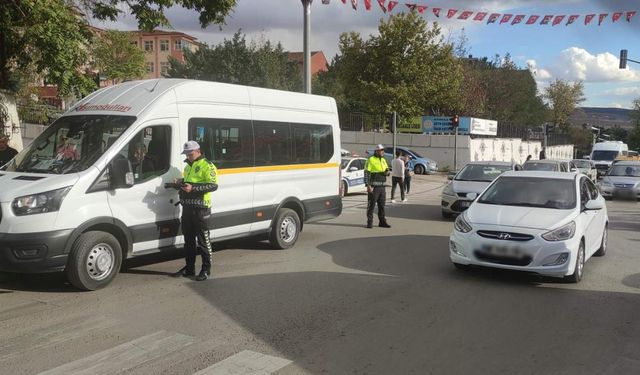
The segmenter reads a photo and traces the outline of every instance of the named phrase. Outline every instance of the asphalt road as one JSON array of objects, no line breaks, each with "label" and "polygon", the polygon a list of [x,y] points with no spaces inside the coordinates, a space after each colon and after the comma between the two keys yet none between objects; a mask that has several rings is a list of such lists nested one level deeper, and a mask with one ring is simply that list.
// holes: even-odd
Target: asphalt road
[{"label": "asphalt road", "polygon": [[213,279],[203,282],[167,277],[183,265],[179,253],[164,254],[130,260],[109,288],[94,292],[77,292],[59,275],[4,276],[0,284],[0,374],[118,374],[427,374],[637,374],[640,365],[640,203],[608,201],[611,229],[607,256],[590,260],[585,267],[585,277],[579,285],[525,274],[480,269],[467,272],[455,270],[449,262],[447,243],[453,221],[441,219],[438,196],[445,180],[438,176],[417,176],[408,203],[387,206],[391,229],[365,229],[365,194],[355,194],[344,198],[345,211],[338,219],[306,226],[295,249],[271,250],[266,243],[234,242],[216,245]]}]

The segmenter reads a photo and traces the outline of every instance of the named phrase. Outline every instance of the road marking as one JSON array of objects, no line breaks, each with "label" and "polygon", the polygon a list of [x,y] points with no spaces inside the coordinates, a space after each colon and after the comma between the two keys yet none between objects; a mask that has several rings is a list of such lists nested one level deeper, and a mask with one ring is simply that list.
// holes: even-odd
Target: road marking
[{"label": "road marking", "polygon": [[74,375],[85,374],[97,375],[101,374],[108,375],[125,371],[150,361],[158,359],[192,344],[196,341],[193,337],[164,331],[160,331],[120,345],[112,348],[41,373],[40,375]]},{"label": "road marking", "polygon": [[118,324],[117,320],[101,316],[90,316],[70,321],[66,321],[41,329],[14,337],[3,337],[0,341],[0,361],[22,356],[28,351],[32,351],[48,347],[52,347],[67,341],[88,335],[93,332],[110,328]]},{"label": "road marking", "polygon": [[271,356],[256,352],[244,350],[209,367],[199,371],[192,375],[269,375],[292,363],[292,361],[282,358]]}]

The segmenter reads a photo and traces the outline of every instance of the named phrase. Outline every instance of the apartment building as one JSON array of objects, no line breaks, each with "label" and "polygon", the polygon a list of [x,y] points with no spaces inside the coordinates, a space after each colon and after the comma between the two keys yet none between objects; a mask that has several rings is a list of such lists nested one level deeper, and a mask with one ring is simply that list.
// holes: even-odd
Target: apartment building
[{"label": "apartment building", "polygon": [[169,55],[180,61],[184,61],[184,51],[187,50],[194,52],[199,48],[200,44],[196,38],[184,33],[173,31],[161,31],[157,30],[152,32],[136,31],[131,31],[131,42],[140,48],[145,52],[145,62],[147,74],[144,78],[159,78],[166,74],[169,68]]}]

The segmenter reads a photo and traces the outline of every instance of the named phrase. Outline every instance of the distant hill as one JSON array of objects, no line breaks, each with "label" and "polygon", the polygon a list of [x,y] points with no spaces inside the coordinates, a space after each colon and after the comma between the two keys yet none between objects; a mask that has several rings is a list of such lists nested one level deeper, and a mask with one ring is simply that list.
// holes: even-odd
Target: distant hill
[{"label": "distant hill", "polygon": [[625,128],[629,128],[633,126],[632,121],[630,116],[631,110],[627,109],[615,108],[583,107],[579,107],[574,111],[570,117],[570,122],[575,125],[586,123],[593,125],[601,126],[606,128],[610,127],[619,126]]}]

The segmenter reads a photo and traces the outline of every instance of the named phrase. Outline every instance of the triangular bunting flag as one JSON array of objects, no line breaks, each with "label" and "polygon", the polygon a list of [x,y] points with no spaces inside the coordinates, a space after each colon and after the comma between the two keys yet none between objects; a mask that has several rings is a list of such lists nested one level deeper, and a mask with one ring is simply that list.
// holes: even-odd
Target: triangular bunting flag
[{"label": "triangular bunting flag", "polygon": [[508,23],[513,15],[511,14],[504,14],[501,19],[499,24]]},{"label": "triangular bunting flag", "polygon": [[366,10],[370,10],[371,8],[371,0],[364,0],[365,8]]},{"label": "triangular bunting flag", "polygon": [[415,3],[411,4],[412,3],[407,3],[405,4],[411,11],[415,10],[417,5]]},{"label": "triangular bunting flag", "polygon": [[601,24],[608,15],[608,13],[604,13],[599,15],[599,19],[598,26],[602,25]]},{"label": "triangular bunting flag", "polygon": [[623,13],[621,12],[615,12],[614,14],[613,12],[612,18],[612,22],[615,22],[619,20]]},{"label": "triangular bunting flag", "polygon": [[417,6],[417,10],[420,14],[424,14],[424,11],[429,7],[427,6]]},{"label": "triangular bunting flag", "polygon": [[384,14],[385,12],[386,14],[387,10],[385,6],[385,4],[386,0],[378,0],[378,3],[380,7]]},{"label": "triangular bunting flag", "polygon": [[536,15],[531,15],[526,22],[527,25],[530,25],[536,23],[540,16]]},{"label": "triangular bunting flag", "polygon": [[496,13],[492,13],[489,17],[487,23],[487,24],[494,23],[497,21],[500,16],[500,14]]},{"label": "triangular bunting flag", "polygon": [[322,0],[322,4],[326,5],[330,4],[330,0]]},{"label": "triangular bunting flag", "polygon": [[473,11],[463,11],[458,18],[459,19],[465,20],[469,18],[473,13]]},{"label": "triangular bunting flag", "polygon": [[387,6],[387,10],[390,12],[394,9],[397,4],[398,6],[398,1],[389,1],[389,2]]},{"label": "triangular bunting flag", "polygon": [[585,18],[584,24],[587,25],[592,21],[595,16],[595,14],[588,14],[590,15],[586,15]]},{"label": "triangular bunting flag", "polygon": [[546,25],[550,23],[553,17],[553,15],[545,15],[540,23],[542,25]]},{"label": "triangular bunting flag", "polygon": [[440,14],[441,8],[432,8],[432,10],[433,14],[437,17],[440,17]]},{"label": "triangular bunting flag", "polygon": [[519,24],[525,17],[525,15],[516,15],[513,20],[511,24],[512,25]]},{"label": "triangular bunting flag", "polygon": [[346,4],[346,1],[348,0],[342,0],[342,3],[345,4]]},{"label": "triangular bunting flag", "polygon": [[474,18],[472,19],[475,21],[483,21],[487,14],[487,12],[478,12]]},{"label": "triangular bunting flag", "polygon": [[358,0],[351,0],[352,7],[354,10],[358,10],[357,9]]},{"label": "triangular bunting flag", "polygon": [[570,15],[566,24],[566,26],[570,25],[571,24],[577,20],[580,16],[578,15],[571,15],[571,17]]},{"label": "triangular bunting flag", "polygon": [[626,18],[627,22],[630,22],[632,17],[636,14],[636,11],[628,11],[626,14]]},{"label": "triangular bunting flag", "polygon": [[457,12],[457,10],[455,9],[449,9],[447,14],[447,18],[451,18],[454,17]]},{"label": "triangular bunting flag", "polygon": [[566,15],[557,15],[559,16],[555,16],[554,20],[553,18],[552,26],[555,26],[561,23],[565,16]]}]

